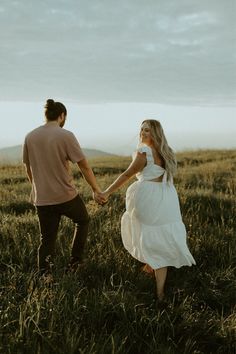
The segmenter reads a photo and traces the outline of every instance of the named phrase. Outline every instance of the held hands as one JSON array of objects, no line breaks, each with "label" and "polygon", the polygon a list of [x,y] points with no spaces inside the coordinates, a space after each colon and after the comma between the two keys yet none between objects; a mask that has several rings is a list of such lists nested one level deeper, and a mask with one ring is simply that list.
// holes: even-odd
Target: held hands
[{"label": "held hands", "polygon": [[107,203],[109,195],[106,191],[102,192],[94,192],[93,194],[93,198],[98,204],[103,205]]},{"label": "held hands", "polygon": [[100,193],[100,195],[105,201],[103,204],[107,203],[108,199],[110,194],[108,192],[104,191]]}]

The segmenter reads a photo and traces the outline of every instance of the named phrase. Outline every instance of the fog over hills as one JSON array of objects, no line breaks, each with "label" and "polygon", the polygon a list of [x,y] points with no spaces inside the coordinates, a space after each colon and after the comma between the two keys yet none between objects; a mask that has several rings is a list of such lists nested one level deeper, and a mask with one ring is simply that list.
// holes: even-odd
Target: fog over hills
[{"label": "fog over hills", "polygon": [[[0,162],[1,164],[6,163],[18,163],[22,161],[22,145],[17,145],[15,146],[3,148],[0,149]],[[83,151],[87,158],[92,158],[108,156],[112,156],[112,154],[99,150],[84,148],[83,147]]]}]

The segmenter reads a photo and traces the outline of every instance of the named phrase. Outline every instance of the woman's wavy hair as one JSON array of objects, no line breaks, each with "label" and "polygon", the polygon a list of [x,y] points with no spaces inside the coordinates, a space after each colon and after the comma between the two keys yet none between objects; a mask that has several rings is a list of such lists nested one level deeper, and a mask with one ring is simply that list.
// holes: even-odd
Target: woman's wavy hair
[{"label": "woman's wavy hair", "polygon": [[52,99],[48,99],[44,107],[45,109],[45,116],[48,121],[52,121],[57,120],[58,117],[63,113],[64,113],[66,117],[67,113],[67,111],[65,105],[60,102],[56,102]]},{"label": "woman's wavy hair", "polygon": [[153,140],[154,146],[159,154],[160,154],[164,161],[165,169],[167,172],[167,180],[173,179],[172,178],[176,172],[177,168],[177,163],[176,159],[175,154],[171,147],[169,146],[162,127],[160,122],[156,120],[148,119],[147,119],[142,122],[142,124],[147,123],[150,129],[151,136]]}]

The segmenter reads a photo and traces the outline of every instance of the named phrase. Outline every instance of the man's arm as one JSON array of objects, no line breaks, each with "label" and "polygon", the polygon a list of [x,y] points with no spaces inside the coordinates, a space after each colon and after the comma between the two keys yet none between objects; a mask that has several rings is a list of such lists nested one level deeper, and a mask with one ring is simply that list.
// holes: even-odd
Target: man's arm
[{"label": "man's arm", "polygon": [[85,158],[76,163],[78,164],[78,166],[82,173],[82,174],[87,182],[90,186],[93,192],[93,198],[99,203],[103,202],[106,200],[98,194],[101,192],[100,188],[97,183],[96,179],[92,170],[88,162]]},{"label": "man's arm", "polygon": [[32,179],[33,181],[31,169],[30,166],[31,165],[25,164],[24,163],[25,167],[26,173],[29,180],[32,185]]}]

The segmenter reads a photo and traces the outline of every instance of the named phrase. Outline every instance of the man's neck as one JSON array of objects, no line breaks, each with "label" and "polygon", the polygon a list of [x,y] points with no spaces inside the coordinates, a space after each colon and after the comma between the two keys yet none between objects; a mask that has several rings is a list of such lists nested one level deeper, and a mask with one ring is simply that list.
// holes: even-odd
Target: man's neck
[{"label": "man's neck", "polygon": [[59,124],[58,120],[53,120],[55,121],[46,121],[45,125],[52,125],[59,126]]}]

